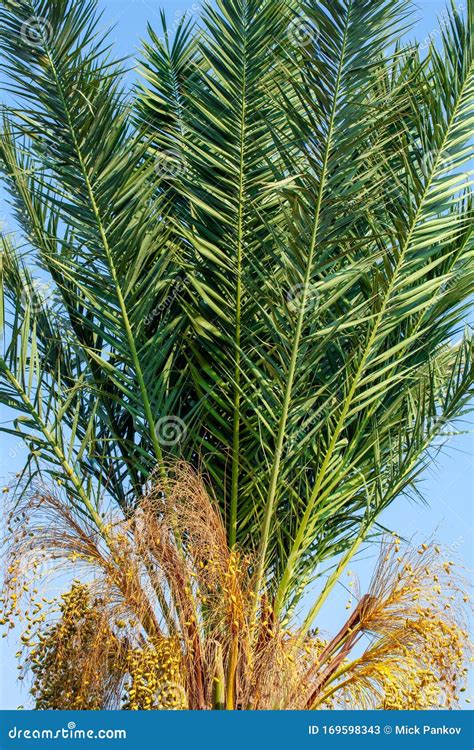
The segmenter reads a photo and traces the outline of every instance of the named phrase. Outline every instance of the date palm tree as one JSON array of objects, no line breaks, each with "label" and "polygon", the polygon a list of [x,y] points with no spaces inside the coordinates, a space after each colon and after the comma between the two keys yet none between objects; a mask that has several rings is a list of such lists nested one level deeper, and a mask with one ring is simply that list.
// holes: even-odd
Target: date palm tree
[{"label": "date palm tree", "polygon": [[[317,572],[324,577],[319,595],[306,610],[298,629],[298,649],[308,636],[318,612],[361,543],[380,534],[379,514],[404,493],[419,493],[417,478],[468,407],[472,386],[472,345],[469,331],[462,331],[473,282],[472,127],[474,122],[473,1],[463,16],[455,7],[429,49],[399,41],[410,24],[411,5],[405,0],[223,0],[205,5],[198,28],[185,19],[174,30],[148,31],[137,82],[130,88],[124,64],[113,59],[93,0],[2,0],[0,49],[12,92],[4,108],[0,158],[17,228],[2,235],[2,323],[4,334],[0,398],[13,419],[0,429],[24,441],[27,451],[13,502],[36,501],[39,485],[55,486],[68,519],[111,551],[117,544],[110,523],[134,525],[155,485],[160,499],[175,492],[177,459],[201,475],[225,530],[219,545],[229,565],[244,558],[247,579],[239,588],[251,594],[246,623],[254,656],[261,622],[288,624]],[[187,608],[161,555],[144,556],[154,593],[153,616],[139,622],[151,638],[177,634],[176,611]],[[225,676],[224,705],[235,708],[242,647],[231,626],[216,662]],[[174,542],[171,558],[188,555],[190,519],[175,511],[165,513]],[[193,685],[191,705],[202,708],[211,701],[200,676]],[[324,679],[311,687],[304,708],[322,700]],[[183,571],[182,587],[203,555]],[[165,569],[163,584],[152,574],[156,565]],[[248,706],[257,699],[248,686]]]}]

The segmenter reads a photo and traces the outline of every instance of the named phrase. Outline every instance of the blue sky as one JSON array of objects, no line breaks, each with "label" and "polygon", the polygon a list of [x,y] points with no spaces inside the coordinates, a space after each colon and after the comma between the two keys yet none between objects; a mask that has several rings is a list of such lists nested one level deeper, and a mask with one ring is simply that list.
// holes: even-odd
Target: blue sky
[{"label": "blue sky", "polygon": [[[399,498],[381,519],[383,523],[408,538],[413,538],[418,542],[434,537],[449,554],[450,559],[455,559],[472,571],[473,553],[472,549],[474,517],[473,499],[474,495],[474,442],[472,434],[450,438],[441,454],[425,473],[421,488],[428,504],[424,505]],[[115,25],[111,38],[114,43],[117,56],[135,55],[140,48],[140,41],[145,35],[148,21],[158,32],[160,28],[159,11],[163,7],[168,19],[168,28],[172,32],[174,23],[184,14],[199,16],[199,0],[156,2],[152,0],[98,0],[104,12],[104,25]],[[14,638],[0,639],[0,709],[12,709],[27,701],[28,695],[16,678],[16,662],[14,655],[17,648]],[[425,43],[438,36],[445,8],[445,0],[418,0],[415,4],[417,11],[417,21],[409,36]],[[1,435],[0,482],[6,483],[14,472],[22,466],[25,448],[17,440]],[[324,629],[339,628],[347,600],[347,591],[341,586],[331,599],[318,624]],[[360,578],[362,587],[370,575],[376,551],[362,551],[352,568]],[[8,206],[2,202],[0,193],[0,219],[8,220]],[[6,412],[0,408],[0,421],[7,418]],[[461,9],[466,5],[462,0],[455,0]]]}]

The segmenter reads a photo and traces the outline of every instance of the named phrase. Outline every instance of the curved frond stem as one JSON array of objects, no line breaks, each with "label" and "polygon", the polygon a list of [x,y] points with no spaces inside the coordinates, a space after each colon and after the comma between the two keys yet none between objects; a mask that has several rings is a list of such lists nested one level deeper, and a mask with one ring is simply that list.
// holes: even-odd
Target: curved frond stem
[{"label": "curved frond stem", "polygon": [[17,393],[36,424],[39,430],[44,436],[65,473],[65,475],[74,487],[79,497],[90,517],[105,540],[107,540],[107,533],[102,518],[92,504],[84,489],[83,484],[67,460],[60,446],[38,413],[22,386],[8,367],[4,359],[0,357],[0,368],[8,381]]},{"label": "curved frond stem", "polygon": [[[279,475],[291,399],[307,302],[310,281],[319,228],[321,208],[326,184],[326,177],[331,149],[340,88],[343,72],[350,19],[351,4],[349,4],[347,11],[331,109],[318,193],[316,200],[313,229],[308,255],[302,295],[295,332],[278,429],[274,458],[271,471],[258,554],[258,562],[255,589],[257,594],[260,590],[263,580],[268,543],[277,491]],[[275,604],[275,610],[277,615],[281,606],[281,601],[277,597]]]},{"label": "curved frond stem", "polygon": [[129,318],[127,309],[110,248],[106,232],[100,214],[90,179],[85,165],[83,155],[76,134],[73,121],[70,114],[65,94],[60,78],[57,73],[53,56],[49,48],[48,40],[46,39],[45,44],[51,68],[66,116],[71,138],[74,145],[93,213],[96,219],[98,229],[116,292],[117,298],[122,316],[132,359],[143,402],[149,430],[149,437],[154,449],[155,455],[160,467],[160,471],[164,476],[163,455],[156,432],[155,425],[147,390]]},{"label": "curved frond stem", "polygon": [[328,467],[333,456],[335,448],[351,406],[367,362],[371,354],[388,306],[392,298],[393,292],[411,245],[414,233],[418,226],[429,195],[431,186],[443,160],[443,154],[446,148],[461,107],[466,105],[465,97],[467,89],[472,86],[473,80],[474,63],[471,61],[448,121],[441,146],[438,150],[415,212],[399,255],[381,302],[380,308],[375,319],[359,362],[329,445],[295,538],[286,568],[281,580],[276,600],[276,606],[277,612],[281,610],[292,573],[292,561],[300,549],[303,538]]}]

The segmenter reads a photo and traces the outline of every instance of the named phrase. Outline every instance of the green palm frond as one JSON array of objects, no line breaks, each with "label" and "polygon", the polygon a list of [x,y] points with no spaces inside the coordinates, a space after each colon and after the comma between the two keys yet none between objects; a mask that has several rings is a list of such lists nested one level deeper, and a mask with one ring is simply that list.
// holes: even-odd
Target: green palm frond
[{"label": "green palm frond", "polygon": [[[140,434],[133,470],[135,490],[162,453],[155,431],[157,394],[166,386],[142,361],[142,349],[150,346],[161,352],[155,363],[164,371],[175,339],[171,325],[166,341],[161,342],[145,328],[157,308],[170,291],[163,285],[175,272],[170,270],[171,246],[165,256],[166,232],[160,220],[159,203],[154,201],[153,171],[138,141],[130,138],[127,107],[120,86],[120,68],[108,61],[106,42],[96,36],[95,3],[82,5],[66,2],[57,4],[25,2],[6,6],[4,48],[17,95],[29,98],[33,93],[34,104],[11,114],[13,121],[6,127],[3,156],[7,180],[15,196],[21,227],[38,254],[38,260],[54,280],[62,299],[62,306],[98,387],[110,393],[109,419],[119,445],[118,433],[131,434],[126,450],[135,443],[134,434]],[[42,19],[45,36],[31,47],[20,28],[33,17]],[[60,27],[61,35],[47,33],[52,29]],[[34,159],[39,147],[40,163]],[[149,291],[143,295],[144,283]]]},{"label": "green palm frond", "polygon": [[[24,472],[30,484],[48,470],[85,514],[96,514],[103,497],[130,513],[143,494],[157,463],[164,477],[168,460],[179,457],[204,470],[222,511],[230,547],[243,547],[257,558],[254,587],[267,589],[277,615],[286,616],[296,605],[319,560],[338,564],[307,617],[308,628],[342,567],[377,526],[380,512],[399,496],[414,490],[434,439],[466,414],[472,389],[472,345],[469,331],[461,336],[473,284],[472,127],[474,123],[473,1],[463,16],[455,8],[443,28],[440,48],[404,47],[400,39],[410,23],[411,5],[403,0],[342,0],[338,1],[222,0],[206,6],[199,26],[182,21],[171,40],[162,16],[163,37],[151,28],[144,46],[140,81],[130,96],[125,89],[122,64],[111,60],[108,38],[100,33],[95,1],[3,0],[0,13],[4,30],[0,46],[17,104],[5,108],[0,159],[17,221],[18,235],[3,237],[4,346],[0,400],[21,414],[11,430],[31,446]],[[33,302],[36,277],[49,285],[47,304]],[[39,30],[31,43],[32,18]]]}]

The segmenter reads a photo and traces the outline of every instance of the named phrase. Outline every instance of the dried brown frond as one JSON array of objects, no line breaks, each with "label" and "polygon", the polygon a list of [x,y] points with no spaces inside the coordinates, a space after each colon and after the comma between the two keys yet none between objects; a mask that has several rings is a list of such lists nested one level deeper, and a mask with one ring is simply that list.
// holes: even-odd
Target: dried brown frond
[{"label": "dried brown frond", "polygon": [[[62,496],[40,491],[9,515],[9,534],[5,541],[6,571],[2,601],[2,624],[13,628],[16,618],[26,623],[23,641],[25,666],[33,671],[35,700],[40,707],[106,707],[115,705],[130,709],[192,708],[315,709],[348,706],[355,708],[424,708],[456,706],[466,676],[467,634],[462,615],[466,599],[464,582],[454,575],[452,560],[444,560],[436,546],[403,547],[397,538],[385,543],[370,586],[334,637],[324,639],[275,620],[273,604],[264,591],[255,602],[254,561],[237,548],[229,549],[223,520],[201,477],[183,463],[173,466],[165,483],[155,476],[134,514],[126,518],[116,513],[105,513],[102,536]],[[45,593],[66,582],[71,590],[61,598],[48,598]]]},{"label": "dried brown frond", "polygon": [[364,708],[396,708],[400,709],[451,708],[457,705],[467,674],[466,662],[471,650],[465,623],[465,587],[462,580],[454,575],[452,561],[443,559],[438,546],[425,544],[416,549],[408,547],[401,551],[400,541],[396,540],[384,545],[370,588],[359,618],[349,637],[356,643],[364,635],[372,637],[370,644],[358,659],[341,664],[324,690],[312,696],[314,707],[325,696],[338,696],[341,701]]}]

